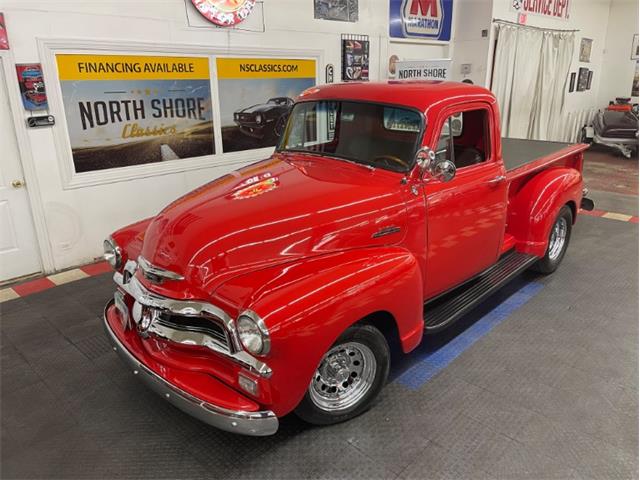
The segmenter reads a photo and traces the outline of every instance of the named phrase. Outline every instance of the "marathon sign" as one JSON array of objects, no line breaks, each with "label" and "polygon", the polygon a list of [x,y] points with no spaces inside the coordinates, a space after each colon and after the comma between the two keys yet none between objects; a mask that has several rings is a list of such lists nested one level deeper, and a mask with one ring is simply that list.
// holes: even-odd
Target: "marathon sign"
[{"label": "marathon sign", "polygon": [[390,0],[390,36],[394,38],[420,38],[444,41],[449,41],[451,36],[451,30],[453,6],[453,0]]},{"label": "marathon sign", "polygon": [[570,6],[571,0],[513,0],[511,6],[512,10],[517,12],[520,14],[533,15],[562,20],[569,20],[570,12]]},{"label": "marathon sign", "polygon": [[451,63],[451,59],[438,59],[436,60],[410,61],[397,61],[396,68],[395,79],[400,80],[439,80],[444,81],[450,79]]}]

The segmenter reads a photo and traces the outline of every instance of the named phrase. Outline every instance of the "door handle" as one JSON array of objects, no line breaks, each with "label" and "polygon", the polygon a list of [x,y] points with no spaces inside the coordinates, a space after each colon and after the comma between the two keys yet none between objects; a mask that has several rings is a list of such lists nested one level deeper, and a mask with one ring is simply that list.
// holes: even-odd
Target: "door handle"
[{"label": "door handle", "polygon": [[25,182],[22,180],[14,180],[11,182],[11,186],[16,189],[21,188],[25,186]]},{"label": "door handle", "polygon": [[506,180],[506,176],[502,175],[499,175],[488,181],[486,182],[491,185],[496,185]]}]

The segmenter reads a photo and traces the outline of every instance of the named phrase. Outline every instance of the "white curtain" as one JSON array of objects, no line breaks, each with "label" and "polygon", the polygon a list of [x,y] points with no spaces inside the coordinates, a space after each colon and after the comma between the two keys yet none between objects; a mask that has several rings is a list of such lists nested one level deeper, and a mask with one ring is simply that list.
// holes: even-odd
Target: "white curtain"
[{"label": "white curtain", "polygon": [[492,85],[492,89],[498,100],[501,111],[501,121],[502,135],[506,137],[551,140],[558,138],[558,122],[562,115],[567,81],[574,47],[574,33],[555,32],[504,24],[497,24],[498,32]]}]

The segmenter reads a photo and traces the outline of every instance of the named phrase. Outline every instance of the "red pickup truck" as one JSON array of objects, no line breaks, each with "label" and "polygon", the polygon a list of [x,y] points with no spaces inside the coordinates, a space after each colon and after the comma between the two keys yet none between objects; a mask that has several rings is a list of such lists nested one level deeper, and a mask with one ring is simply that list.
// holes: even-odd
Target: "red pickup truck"
[{"label": "red pickup truck", "polygon": [[135,374],[177,407],[220,429],[251,435],[271,435],[278,429],[278,418],[292,412],[313,424],[330,424],[354,417],[369,408],[388,378],[391,344],[409,354],[428,335],[445,328],[526,268],[552,273],[563,259],[579,208],[593,208],[593,202],[583,196],[582,166],[584,145],[500,138],[498,103],[489,90],[476,86],[446,82],[390,82],[330,85],[311,88],[298,97],[273,156],[212,181],[170,204],[154,217],[118,230],[105,243],[105,256],[114,267],[117,290],[105,309],[105,330],[113,346]]}]

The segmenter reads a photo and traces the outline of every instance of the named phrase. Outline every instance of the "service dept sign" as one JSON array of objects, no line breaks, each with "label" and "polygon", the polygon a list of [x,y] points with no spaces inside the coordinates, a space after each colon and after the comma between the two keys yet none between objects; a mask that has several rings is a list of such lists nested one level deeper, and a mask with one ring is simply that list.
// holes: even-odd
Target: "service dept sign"
[{"label": "service dept sign", "polygon": [[437,59],[433,60],[413,61],[398,61],[395,65],[395,74],[394,78],[400,80],[440,80],[442,81],[449,80],[452,60],[450,59]]},{"label": "service dept sign", "polygon": [[453,0],[390,0],[390,36],[396,38],[420,38],[444,41],[449,41],[451,36],[452,12]]}]

